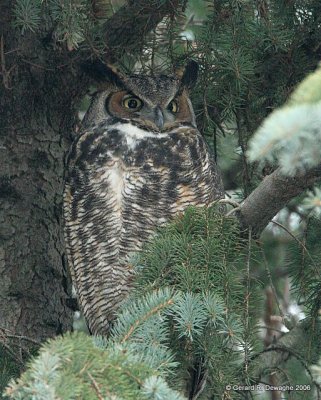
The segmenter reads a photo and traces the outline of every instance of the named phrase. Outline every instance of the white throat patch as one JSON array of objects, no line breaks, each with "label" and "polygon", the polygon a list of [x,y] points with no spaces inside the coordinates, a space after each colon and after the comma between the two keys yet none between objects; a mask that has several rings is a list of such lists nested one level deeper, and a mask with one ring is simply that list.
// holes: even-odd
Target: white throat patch
[{"label": "white throat patch", "polygon": [[114,128],[119,130],[122,134],[123,132],[125,139],[126,137],[127,145],[132,149],[134,149],[138,143],[142,140],[146,138],[163,138],[169,135],[167,134],[169,133],[155,133],[144,130],[130,123],[121,123],[119,122],[113,126]]}]

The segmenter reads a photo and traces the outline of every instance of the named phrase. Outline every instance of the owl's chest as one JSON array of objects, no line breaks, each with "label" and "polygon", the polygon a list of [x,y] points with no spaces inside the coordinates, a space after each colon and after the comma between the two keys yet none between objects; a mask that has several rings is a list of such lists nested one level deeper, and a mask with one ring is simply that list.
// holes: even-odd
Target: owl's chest
[{"label": "owl's chest", "polygon": [[198,135],[193,136],[193,130],[189,136],[181,132],[163,133],[157,133],[146,131],[128,123],[121,124],[119,123],[108,129],[102,137],[97,138],[96,142],[91,146],[90,153],[94,154],[96,158],[88,156],[88,159],[92,159],[95,163],[102,166],[111,164],[116,160],[120,160],[124,168],[141,168],[149,172],[153,167],[158,168],[165,168],[169,170],[178,169],[187,171],[191,169],[200,166],[202,157],[206,156],[200,143]]},{"label": "owl's chest", "polygon": [[188,156],[187,143],[183,140],[171,137],[170,135],[161,133],[157,135],[148,132],[133,126],[127,126],[130,124],[124,124],[117,129],[112,129],[109,134],[104,137],[104,140],[107,151],[104,156],[105,161],[109,162],[116,159],[121,160],[124,166],[128,168],[134,167],[138,168],[143,167],[147,164],[157,167],[161,166],[171,168]]},{"label": "owl's chest", "polygon": [[130,218],[137,213],[142,213],[148,209],[158,217],[174,214],[192,204],[207,203],[211,196],[212,177],[207,152],[199,142],[199,135],[194,137],[178,133],[156,135],[142,130],[129,124],[125,124],[109,131],[100,141],[99,146],[105,150],[98,155],[99,163],[92,168],[94,175],[94,181],[98,182],[105,201],[113,203],[113,210]]}]

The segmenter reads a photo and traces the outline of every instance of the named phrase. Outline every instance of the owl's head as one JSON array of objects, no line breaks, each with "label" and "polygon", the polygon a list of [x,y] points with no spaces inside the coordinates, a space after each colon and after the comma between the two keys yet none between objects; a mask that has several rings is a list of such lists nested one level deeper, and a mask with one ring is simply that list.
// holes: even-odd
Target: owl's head
[{"label": "owl's head", "polygon": [[135,122],[144,128],[157,131],[165,131],[171,129],[179,124],[191,124],[196,127],[194,111],[189,96],[189,92],[196,82],[198,70],[198,64],[194,61],[190,61],[184,69],[179,71],[174,75],[159,75],[155,76],[138,74],[127,76],[122,74],[114,68],[100,63],[93,66],[92,64],[90,73],[94,72],[96,80],[99,79],[101,87],[94,96],[90,107],[86,114],[83,123],[84,128],[90,125],[96,124],[109,117],[115,117]]}]

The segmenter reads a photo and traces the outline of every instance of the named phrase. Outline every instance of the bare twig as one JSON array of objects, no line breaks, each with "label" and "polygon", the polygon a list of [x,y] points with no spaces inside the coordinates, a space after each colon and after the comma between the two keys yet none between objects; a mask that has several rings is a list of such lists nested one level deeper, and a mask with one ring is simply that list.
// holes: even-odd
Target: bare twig
[{"label": "bare twig", "polygon": [[[264,339],[264,343],[265,347],[270,346],[276,339],[282,335],[277,333],[275,327],[280,327],[281,321],[280,317],[276,318],[273,314],[274,296],[276,300],[276,295],[271,288],[266,288],[266,303],[264,319],[266,326],[266,334]],[[273,370],[269,375],[269,385],[277,386],[278,384],[277,376]],[[281,400],[281,395],[280,391],[271,391],[271,400]]]},{"label": "bare twig", "polygon": [[56,70],[52,68],[48,68],[42,65],[34,63],[22,58],[20,58],[21,61],[30,65],[36,68],[49,71],[54,71]]},{"label": "bare twig", "polygon": [[[284,323],[284,314],[283,312],[277,296],[276,290],[274,285],[271,272],[269,268],[268,264],[263,248],[261,244],[259,244],[260,252],[261,250],[262,259],[264,264],[265,270],[269,280],[270,285],[270,289],[268,290],[272,291],[274,298],[275,301],[277,305],[280,315],[282,319],[283,325]],[[267,290],[267,298],[270,294]]]},{"label": "bare twig", "polygon": [[42,345],[41,344],[40,342],[28,337],[24,336],[17,335],[11,334],[6,334],[6,337],[10,339],[17,339],[27,341],[34,344],[38,346]]},{"label": "bare twig", "polygon": [[23,342],[27,342],[32,343],[38,347],[40,346],[40,342],[37,341],[32,338],[22,335],[18,335],[13,333],[9,330],[0,326],[0,343],[6,351],[9,356],[19,365],[22,367],[25,365],[25,355],[30,356],[29,347],[25,344],[24,346]]},{"label": "bare twig", "polygon": [[6,64],[4,48],[4,41],[3,34],[0,39],[0,74],[2,75],[2,79],[4,87],[9,90],[11,89],[10,82],[10,75],[13,70],[15,67],[15,65],[14,64],[11,68],[7,69]]},{"label": "bare twig", "polygon": [[237,202],[231,199],[221,199],[217,201],[219,202],[217,203],[223,204],[227,204],[231,205],[235,208],[239,208],[240,204]]},{"label": "bare twig", "polygon": [[[287,361],[291,357],[292,357],[298,360],[304,368],[308,374],[310,378],[312,383],[316,386],[319,400],[321,391],[321,385],[315,380],[313,376],[310,368],[308,364],[301,355],[296,352],[293,348],[286,347],[281,344],[271,346],[265,349],[261,352],[251,357],[251,361],[257,358],[262,358],[262,355],[270,353],[277,353],[281,355],[281,358],[277,357],[279,363],[283,361],[283,362]],[[269,365],[266,365],[266,367],[271,368],[279,364],[274,363]]]},{"label": "bare twig", "polygon": [[33,343],[38,346],[42,345],[41,344],[40,342],[32,338],[22,335],[18,335],[13,333],[10,330],[3,327],[0,327],[0,334],[2,338],[17,339],[20,341],[23,340],[23,341],[27,341]]},{"label": "bare twig", "polygon": [[[250,227],[248,234],[248,247],[246,265],[246,286],[245,307],[245,318],[246,334],[249,334],[249,321],[250,315],[249,310],[250,288],[250,268],[252,253],[252,244],[251,229]],[[249,343],[246,341],[244,349],[244,360],[245,372],[248,373],[248,362],[250,351],[249,347]]]},{"label": "bare twig", "polygon": [[92,383],[92,385],[97,395],[99,400],[104,400],[104,398],[101,392],[97,382],[95,380],[89,372],[87,372],[88,375]]}]

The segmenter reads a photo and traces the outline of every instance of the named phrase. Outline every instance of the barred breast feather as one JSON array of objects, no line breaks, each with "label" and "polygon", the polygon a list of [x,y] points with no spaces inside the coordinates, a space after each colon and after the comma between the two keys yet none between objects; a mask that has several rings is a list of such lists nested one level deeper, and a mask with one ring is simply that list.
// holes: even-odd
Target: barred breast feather
[{"label": "barred breast feather", "polygon": [[165,223],[189,205],[208,205],[222,196],[222,186],[214,163],[198,130],[188,125],[179,126],[169,132],[152,132],[118,118],[108,118],[95,127],[85,130],[73,144],[69,155],[64,197],[64,209],[66,250],[74,284],[76,288],[80,305],[92,332],[96,334],[106,334],[120,304],[130,289],[133,276],[129,258],[132,253],[141,249],[143,244],[151,238],[155,228]]}]

